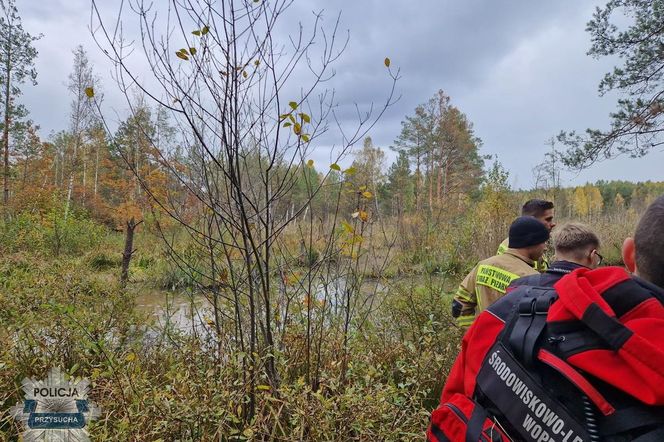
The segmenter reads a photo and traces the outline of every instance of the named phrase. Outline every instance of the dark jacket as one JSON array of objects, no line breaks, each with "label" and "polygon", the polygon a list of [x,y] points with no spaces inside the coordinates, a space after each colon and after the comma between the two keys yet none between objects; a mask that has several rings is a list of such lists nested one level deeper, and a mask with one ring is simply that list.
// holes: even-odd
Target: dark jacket
[{"label": "dark jacket", "polygon": [[517,287],[526,285],[528,286],[551,287],[561,278],[579,268],[585,267],[579,264],[567,261],[558,260],[549,264],[549,268],[544,272],[539,274],[522,277],[511,282],[507,290],[507,294]]}]

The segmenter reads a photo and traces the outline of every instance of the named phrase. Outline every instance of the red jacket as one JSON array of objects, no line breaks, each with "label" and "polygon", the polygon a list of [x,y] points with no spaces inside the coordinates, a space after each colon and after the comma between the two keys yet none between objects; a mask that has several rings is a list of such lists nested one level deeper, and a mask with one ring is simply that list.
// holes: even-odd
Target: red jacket
[{"label": "red jacket", "polygon": [[[664,402],[664,290],[638,278],[632,278],[625,270],[615,267],[607,267],[594,270],[583,268],[563,277],[554,286],[559,298],[551,306],[546,317],[549,331],[570,330],[570,325],[581,324],[595,331],[597,344],[588,348],[563,347],[557,356],[584,373],[604,382],[645,404],[661,406]],[[476,386],[476,378],[488,351],[496,341],[498,336],[519,300],[522,292],[517,291],[507,295],[480,314],[464,336],[460,352],[443,389],[441,397],[441,406],[457,393],[473,398]]]}]

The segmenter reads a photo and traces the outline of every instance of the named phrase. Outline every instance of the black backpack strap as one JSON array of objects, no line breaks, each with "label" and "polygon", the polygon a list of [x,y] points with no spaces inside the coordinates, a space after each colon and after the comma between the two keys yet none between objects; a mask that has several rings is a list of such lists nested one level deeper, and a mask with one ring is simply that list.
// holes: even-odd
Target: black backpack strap
[{"label": "black backpack strap", "polygon": [[[601,418],[600,425],[602,434],[606,436],[628,432],[640,428],[659,426],[664,426],[664,411],[661,407],[653,408],[642,405],[623,408],[617,408],[613,414]],[[663,436],[662,438],[658,440],[664,440]]]},{"label": "black backpack strap", "polygon": [[466,442],[477,442],[481,440],[480,438],[483,430],[484,423],[487,419],[488,415],[484,407],[480,406],[476,404],[467,425]]},{"label": "black backpack strap", "polygon": [[632,442],[661,442],[664,438],[664,425],[663,427],[659,427],[655,429],[632,440]]},{"label": "black backpack strap", "polygon": [[543,287],[527,287],[524,295],[517,305],[517,312],[509,337],[509,344],[516,357],[522,361],[526,367],[531,367],[536,359],[537,348],[537,343],[545,328],[547,315],[550,306],[557,298],[557,294],[553,288]]}]

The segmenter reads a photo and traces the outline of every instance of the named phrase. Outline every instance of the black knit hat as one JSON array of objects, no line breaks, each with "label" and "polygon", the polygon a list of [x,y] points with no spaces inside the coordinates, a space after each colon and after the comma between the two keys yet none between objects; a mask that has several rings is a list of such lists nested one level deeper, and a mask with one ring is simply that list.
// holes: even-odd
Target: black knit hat
[{"label": "black knit hat", "polygon": [[516,219],[511,225],[509,231],[509,248],[524,248],[540,244],[546,242],[549,238],[550,234],[548,229],[542,222],[531,216],[523,216]]}]

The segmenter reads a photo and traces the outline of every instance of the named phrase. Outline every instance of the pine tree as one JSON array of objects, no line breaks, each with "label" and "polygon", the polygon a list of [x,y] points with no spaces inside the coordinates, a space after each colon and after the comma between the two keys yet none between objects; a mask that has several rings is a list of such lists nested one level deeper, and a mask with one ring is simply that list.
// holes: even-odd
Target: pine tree
[{"label": "pine tree", "polygon": [[392,214],[400,217],[404,213],[411,211],[413,207],[413,177],[410,170],[410,163],[406,151],[400,151],[396,161],[392,164],[388,170],[383,201],[389,201]]},{"label": "pine tree", "polygon": [[32,44],[42,36],[33,36],[23,29],[20,16],[13,0],[0,0],[0,80],[2,84],[0,95],[2,99],[4,112],[3,125],[4,173],[4,194],[3,201],[6,206],[9,200],[9,178],[10,174],[9,149],[10,131],[14,121],[26,116],[27,112],[24,107],[14,101],[21,92],[19,86],[28,81],[36,85],[37,72],[34,66],[34,61],[38,53]]},{"label": "pine tree", "polygon": [[619,56],[625,63],[605,75],[599,85],[599,93],[603,95],[616,90],[623,96],[618,101],[618,109],[611,114],[611,127],[607,130],[587,129],[585,136],[562,132],[558,138],[571,147],[563,159],[567,164],[578,168],[587,167],[598,159],[607,158],[623,153],[633,156],[643,156],[657,146],[664,144],[664,71],[662,62],[664,43],[664,0],[611,0],[602,8],[597,8],[592,20],[586,25],[591,37],[592,45],[588,54],[596,58]]}]

